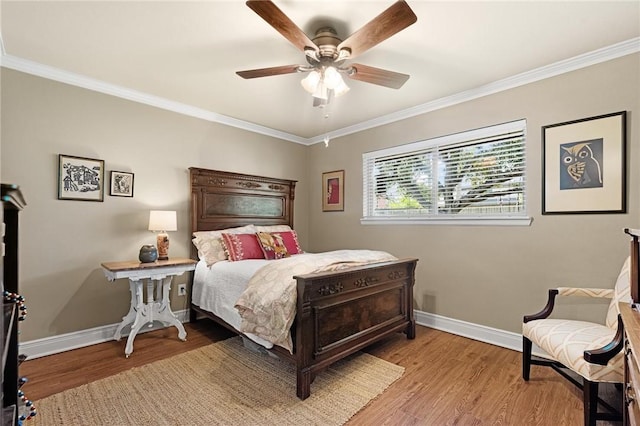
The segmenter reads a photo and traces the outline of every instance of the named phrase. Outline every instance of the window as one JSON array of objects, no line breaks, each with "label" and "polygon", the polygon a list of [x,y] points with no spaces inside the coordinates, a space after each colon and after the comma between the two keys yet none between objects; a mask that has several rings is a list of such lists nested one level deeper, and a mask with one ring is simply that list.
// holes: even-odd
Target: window
[{"label": "window", "polygon": [[[362,223],[409,223],[413,222],[474,223],[485,221],[507,224],[522,224],[524,220],[531,222],[526,216],[525,175],[525,148],[526,120],[512,122],[404,145],[363,154],[363,176],[364,186]],[[520,223],[510,222],[519,219]]]}]

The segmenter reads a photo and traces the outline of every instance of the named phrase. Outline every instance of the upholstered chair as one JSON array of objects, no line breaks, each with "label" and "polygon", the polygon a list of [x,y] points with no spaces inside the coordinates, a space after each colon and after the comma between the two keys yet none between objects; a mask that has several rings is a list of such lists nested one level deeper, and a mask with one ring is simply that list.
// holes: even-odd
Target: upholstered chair
[{"label": "upholstered chair", "polygon": [[[584,425],[595,426],[597,420],[621,420],[620,411],[598,398],[598,384],[604,382],[622,384],[624,379],[623,336],[622,323],[619,319],[618,302],[631,302],[629,286],[630,278],[630,260],[626,259],[613,289],[581,288],[560,287],[550,290],[547,303],[543,310],[536,314],[524,316],[523,323],[523,379],[529,381],[531,364],[549,366],[583,390],[584,412]],[[606,298],[611,299],[604,324],[585,321],[549,318],[553,309],[556,296],[576,296]],[[545,359],[532,358],[532,342],[546,352]],[[570,370],[582,377],[582,383],[571,374],[566,370]],[[605,408],[606,412],[598,412],[598,402]]]}]

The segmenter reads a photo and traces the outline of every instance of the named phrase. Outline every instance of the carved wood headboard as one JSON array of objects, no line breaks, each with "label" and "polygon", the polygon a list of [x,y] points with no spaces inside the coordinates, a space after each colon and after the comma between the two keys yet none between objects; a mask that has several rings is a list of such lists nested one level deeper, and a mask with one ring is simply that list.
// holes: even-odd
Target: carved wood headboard
[{"label": "carved wood headboard", "polygon": [[295,189],[296,181],[197,168],[190,168],[191,204],[191,212],[190,219],[192,232],[222,229],[250,224],[261,225],[279,225],[284,224],[293,227],[293,220]]}]

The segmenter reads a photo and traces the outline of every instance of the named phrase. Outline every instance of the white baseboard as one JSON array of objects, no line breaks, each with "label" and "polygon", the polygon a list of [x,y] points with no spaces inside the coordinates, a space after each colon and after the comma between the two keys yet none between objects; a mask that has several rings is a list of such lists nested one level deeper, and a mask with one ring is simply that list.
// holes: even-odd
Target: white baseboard
[{"label": "white baseboard", "polygon": [[[507,331],[477,324],[416,310],[414,312],[417,324],[475,340],[491,344],[520,352],[522,352],[522,334]],[[539,357],[549,358],[549,355],[544,351],[534,344],[532,348],[532,354]]]},{"label": "white baseboard", "polygon": [[[112,340],[119,323],[70,333],[19,343],[19,353],[27,355],[27,359],[32,359],[63,352],[70,350],[84,347]],[[189,310],[174,311],[174,313],[179,320],[184,323],[189,321]],[[159,329],[164,328],[160,323],[154,322],[152,327],[143,327],[138,334]],[[122,339],[126,339],[126,334]],[[124,332],[128,332],[127,328]]]},{"label": "white baseboard", "polygon": [[[442,316],[416,310],[414,313],[417,324],[472,339],[517,351],[522,351],[522,335],[515,333]],[[20,353],[27,355],[28,359],[33,359],[112,340],[118,324],[113,324],[80,331],[20,343]],[[189,310],[182,310],[173,312],[181,322],[188,322],[189,316]],[[146,332],[162,328],[161,324],[155,322],[152,327],[145,328],[139,332]],[[534,348],[533,352],[537,355],[544,355],[540,349]]]},{"label": "white baseboard", "polygon": [[419,311],[415,311],[416,324],[428,327],[469,338],[514,350],[521,351],[522,347],[522,335],[515,333],[446,317],[430,313]]}]

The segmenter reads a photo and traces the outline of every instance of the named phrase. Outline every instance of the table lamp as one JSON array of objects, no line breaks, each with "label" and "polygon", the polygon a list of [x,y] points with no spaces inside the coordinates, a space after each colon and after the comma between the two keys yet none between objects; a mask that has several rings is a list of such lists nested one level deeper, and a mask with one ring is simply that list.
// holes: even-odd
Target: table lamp
[{"label": "table lamp", "polygon": [[148,229],[151,231],[158,232],[157,238],[158,260],[168,260],[169,239],[167,231],[177,231],[177,226],[176,211],[158,211],[152,210],[150,212]]}]

